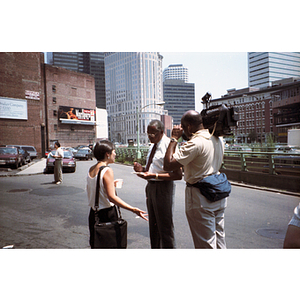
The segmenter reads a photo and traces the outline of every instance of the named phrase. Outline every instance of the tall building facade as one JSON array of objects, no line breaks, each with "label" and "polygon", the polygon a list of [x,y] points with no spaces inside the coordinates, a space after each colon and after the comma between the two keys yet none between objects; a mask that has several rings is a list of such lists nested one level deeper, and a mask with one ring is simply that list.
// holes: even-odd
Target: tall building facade
[{"label": "tall building facade", "polygon": [[178,79],[183,80],[186,84],[188,81],[188,69],[181,64],[172,64],[174,65],[169,65],[168,67],[164,69],[163,74],[163,81],[173,79]]},{"label": "tall building facade", "polygon": [[165,103],[164,107],[168,112],[168,113],[173,119],[173,124],[177,125],[181,123],[181,118],[184,113],[189,110],[195,110],[195,87],[194,83],[187,83],[182,80],[178,79],[169,79],[164,81],[163,86],[163,98]]},{"label": "tall building facade", "polygon": [[292,77],[300,77],[300,52],[248,52],[248,87],[262,87],[271,86],[271,82]]},{"label": "tall building facade", "polygon": [[137,142],[137,118],[139,121],[139,130],[140,144],[148,144],[147,127],[149,123],[152,119],[159,119],[164,112],[162,107],[154,104],[162,101],[162,56],[157,52],[111,52],[105,54],[105,70],[106,92],[106,98],[109,123],[109,139],[112,141],[126,144],[130,140]]},{"label": "tall building facade", "polygon": [[106,109],[105,88],[105,77],[104,56],[104,52],[47,52],[45,55],[46,59],[46,63],[65,68],[69,70],[85,73],[93,76],[95,80],[96,100],[96,106],[99,108]]}]

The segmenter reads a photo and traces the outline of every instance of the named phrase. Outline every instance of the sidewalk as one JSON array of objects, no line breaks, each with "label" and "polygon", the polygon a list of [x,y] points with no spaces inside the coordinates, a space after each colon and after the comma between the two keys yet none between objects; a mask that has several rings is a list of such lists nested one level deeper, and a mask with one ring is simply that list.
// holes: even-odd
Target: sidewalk
[{"label": "sidewalk", "polygon": [[46,166],[46,158],[42,158],[39,160],[37,160],[21,167],[21,171],[17,170],[12,170],[8,169],[4,170],[1,170],[0,175],[0,177],[17,176],[30,175],[43,174]]}]

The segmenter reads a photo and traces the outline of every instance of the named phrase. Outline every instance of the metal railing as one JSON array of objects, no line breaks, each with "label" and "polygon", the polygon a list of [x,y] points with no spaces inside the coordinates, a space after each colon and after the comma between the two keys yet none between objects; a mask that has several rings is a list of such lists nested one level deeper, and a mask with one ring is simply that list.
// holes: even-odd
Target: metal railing
[{"label": "metal railing", "polygon": [[250,171],[252,172],[267,173],[271,175],[281,175],[300,176],[300,154],[283,153],[269,152],[256,152],[234,151],[225,151],[224,156],[222,167],[224,169],[243,171],[247,172]]},{"label": "metal railing", "polygon": [[137,151],[138,151],[136,147],[127,147],[125,148],[116,148],[116,161],[119,162],[127,164],[133,164],[134,161],[137,161],[143,165],[145,165],[146,161],[146,159],[149,147],[143,147],[139,149],[139,150],[141,154],[141,158],[139,159],[137,159]]},{"label": "metal railing", "polygon": [[[223,160],[222,169],[234,170],[238,171],[263,173],[273,175],[281,175],[300,176],[300,154],[299,154],[268,152],[257,152],[235,151],[225,151]],[[128,147],[124,148],[116,148],[116,155],[117,153],[116,161],[123,163],[133,164],[134,161],[137,161],[136,154],[137,149],[134,147]],[[140,149],[141,153],[141,159],[137,160],[143,165],[145,165],[149,147],[144,147]]]}]

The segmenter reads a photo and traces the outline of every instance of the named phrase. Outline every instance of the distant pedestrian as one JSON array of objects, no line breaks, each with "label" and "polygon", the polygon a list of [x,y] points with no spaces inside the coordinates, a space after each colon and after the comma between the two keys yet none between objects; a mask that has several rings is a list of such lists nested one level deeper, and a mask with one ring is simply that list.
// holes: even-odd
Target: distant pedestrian
[{"label": "distant pedestrian", "polygon": [[54,183],[58,185],[62,183],[62,161],[64,156],[64,152],[60,145],[60,144],[57,140],[54,145],[54,146],[56,150],[55,154],[52,156],[55,158],[54,171]]}]

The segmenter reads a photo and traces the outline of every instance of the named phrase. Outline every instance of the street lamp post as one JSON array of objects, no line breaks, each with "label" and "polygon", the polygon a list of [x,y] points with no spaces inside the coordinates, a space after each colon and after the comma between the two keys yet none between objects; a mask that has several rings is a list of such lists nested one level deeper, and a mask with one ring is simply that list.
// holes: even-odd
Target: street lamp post
[{"label": "street lamp post", "polygon": [[144,106],[139,110],[138,111],[138,106],[136,106],[136,117],[137,125],[136,123],[137,140],[137,149],[136,158],[139,159],[141,158],[140,144],[139,127],[139,113],[145,108],[149,106],[154,105],[161,106],[165,104],[165,102],[161,101],[162,102],[151,103],[145,106]]}]

